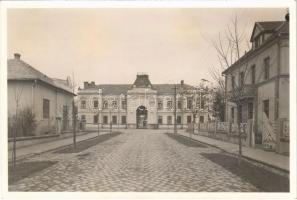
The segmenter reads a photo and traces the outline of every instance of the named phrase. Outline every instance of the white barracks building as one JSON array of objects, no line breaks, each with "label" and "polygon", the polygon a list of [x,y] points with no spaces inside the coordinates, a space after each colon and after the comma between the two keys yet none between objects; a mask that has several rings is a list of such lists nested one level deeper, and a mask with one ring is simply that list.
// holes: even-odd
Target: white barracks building
[{"label": "white barracks building", "polygon": [[[173,128],[175,112],[174,102],[176,102],[176,122],[178,128],[184,128],[195,120],[205,121],[209,118],[204,116],[205,113],[198,111],[201,106],[199,102],[199,95],[195,87],[185,84],[183,80],[178,85],[170,84],[153,84],[151,83],[147,74],[138,74],[133,84],[104,84],[96,85],[95,82],[84,82],[84,89],[78,88],[78,114],[79,120],[86,122],[86,126],[92,126],[100,124],[101,127],[106,128],[112,124],[113,127],[126,128]],[[195,113],[200,113],[201,116],[195,115]]]}]

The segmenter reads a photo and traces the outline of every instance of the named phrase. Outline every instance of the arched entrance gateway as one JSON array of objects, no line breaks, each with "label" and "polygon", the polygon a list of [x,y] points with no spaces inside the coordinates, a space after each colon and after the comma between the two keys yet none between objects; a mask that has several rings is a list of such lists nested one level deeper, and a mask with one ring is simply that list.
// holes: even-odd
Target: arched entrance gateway
[{"label": "arched entrance gateway", "polygon": [[136,126],[137,124],[136,128],[143,129],[147,128],[147,108],[144,106],[139,106],[136,111],[136,121],[137,123]]}]

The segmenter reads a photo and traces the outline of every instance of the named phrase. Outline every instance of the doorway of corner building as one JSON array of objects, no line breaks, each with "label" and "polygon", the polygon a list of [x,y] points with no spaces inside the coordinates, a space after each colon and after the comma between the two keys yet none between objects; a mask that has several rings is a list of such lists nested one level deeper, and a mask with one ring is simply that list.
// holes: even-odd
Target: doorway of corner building
[{"label": "doorway of corner building", "polygon": [[147,111],[146,107],[142,106],[139,106],[136,111],[136,124],[137,122],[136,127],[138,129],[146,129],[147,127]]}]

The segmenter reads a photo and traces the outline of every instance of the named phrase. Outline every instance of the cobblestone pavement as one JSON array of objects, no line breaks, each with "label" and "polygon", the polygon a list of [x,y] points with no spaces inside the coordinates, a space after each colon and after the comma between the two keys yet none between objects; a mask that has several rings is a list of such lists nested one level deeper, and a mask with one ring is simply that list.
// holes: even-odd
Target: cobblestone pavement
[{"label": "cobblestone pavement", "polygon": [[165,192],[197,192],[201,191],[206,192],[225,192],[230,191],[235,192],[258,191],[257,187],[239,177],[201,155],[201,153],[221,153],[218,149],[205,146],[187,146],[169,137],[160,130],[125,130],[124,133],[111,139],[78,153],[61,154],[50,152],[33,157],[29,161],[58,161],[58,163],[19,181],[9,186],[9,191],[78,191],[111,192],[119,191],[126,192],[130,191],[139,192],[148,192],[152,191]]}]

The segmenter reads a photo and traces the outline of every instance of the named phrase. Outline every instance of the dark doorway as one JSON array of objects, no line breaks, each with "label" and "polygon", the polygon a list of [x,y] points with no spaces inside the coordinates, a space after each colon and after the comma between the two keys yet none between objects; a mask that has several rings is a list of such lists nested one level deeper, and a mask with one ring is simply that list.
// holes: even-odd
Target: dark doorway
[{"label": "dark doorway", "polygon": [[143,106],[139,106],[136,111],[136,116],[137,128],[142,129],[140,128],[144,129],[147,128],[147,109]]}]

